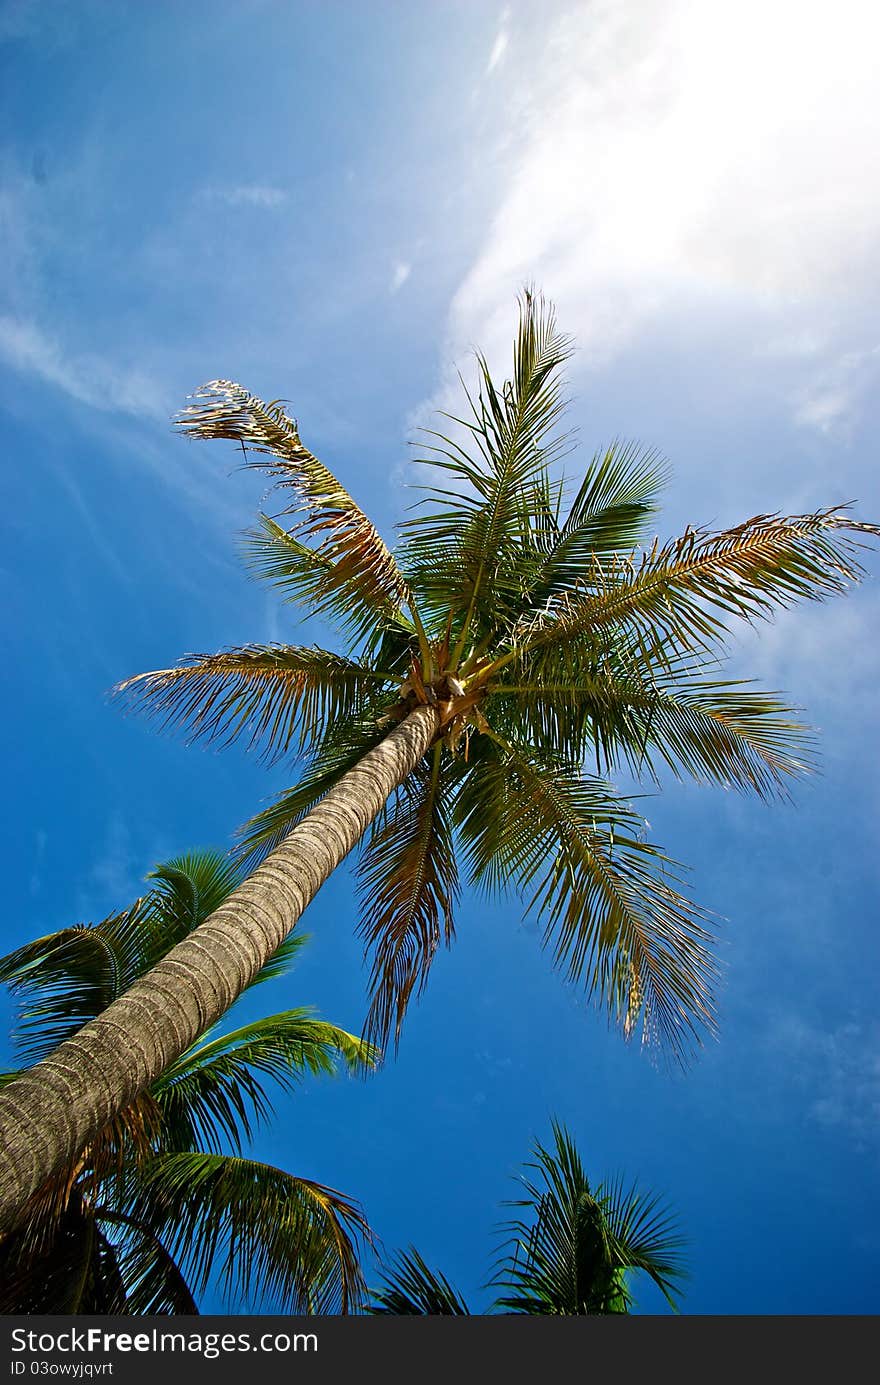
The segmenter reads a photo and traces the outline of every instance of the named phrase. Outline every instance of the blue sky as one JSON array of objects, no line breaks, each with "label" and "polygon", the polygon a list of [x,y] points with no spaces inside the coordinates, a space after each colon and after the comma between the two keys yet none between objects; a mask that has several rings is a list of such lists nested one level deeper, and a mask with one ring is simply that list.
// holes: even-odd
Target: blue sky
[{"label": "blue sky", "polygon": [[[880,123],[873,73],[880,21],[868,3],[550,3],[294,4],[192,0],[189,5],[0,3],[0,369],[3,373],[4,803],[5,947],[66,923],[98,918],[132,898],[153,862],[196,845],[228,845],[233,830],[285,781],[239,751],[188,749],[107,703],[106,690],[122,677],[233,643],[301,637],[271,594],[246,580],[236,550],[263,492],[223,451],[174,438],[167,421],[200,382],[222,375],[290,403],[305,438],[389,533],[406,504],[407,440],[454,395],[454,370],[477,344],[503,369],[521,283],[538,282],[579,344],[569,375],[584,454],[616,436],[636,437],[669,457],[674,470],[660,532],[854,500],[862,518],[880,519],[876,458],[880,197],[873,173]],[[463,902],[455,950],[438,958],[425,999],[409,1017],[399,1057],[370,1082],[319,1083],[285,1103],[259,1154],[357,1195],[389,1248],[410,1242],[476,1299],[510,1177],[555,1113],[571,1127],[595,1176],[622,1168],[668,1196],[691,1239],[690,1313],[880,1311],[880,1027],[877,1020],[879,559],[864,587],[833,604],[802,608],[736,642],[733,667],[789,694],[821,731],[822,769],[786,807],[671,783],[647,808],[655,838],[691,866],[694,894],[722,916],[722,1033],[685,1076],[670,1075],[624,1045],[551,970],[518,906]],[[349,872],[343,867],[307,915],[312,945],[275,1005],[314,1003],[333,1020],[357,1029],[365,1003]]]}]

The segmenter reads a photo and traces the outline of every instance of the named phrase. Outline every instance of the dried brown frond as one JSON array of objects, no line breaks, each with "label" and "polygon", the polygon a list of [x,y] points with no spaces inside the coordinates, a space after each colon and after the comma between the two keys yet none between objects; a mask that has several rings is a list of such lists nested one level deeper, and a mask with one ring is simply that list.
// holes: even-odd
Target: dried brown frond
[{"label": "dried brown frond", "polygon": [[393,557],[373,524],[330,470],[302,444],[296,423],[285,412],[280,401],[264,402],[233,381],[215,380],[200,387],[191,398],[195,401],[178,415],[176,423],[189,436],[233,440],[265,461],[246,456],[247,462],[269,473],[281,488],[294,491],[296,500],[286,513],[298,516],[292,532],[300,538],[316,541],[315,552],[330,565],[321,579],[328,592],[344,587],[356,592],[373,606],[397,610],[410,601],[409,589]]}]

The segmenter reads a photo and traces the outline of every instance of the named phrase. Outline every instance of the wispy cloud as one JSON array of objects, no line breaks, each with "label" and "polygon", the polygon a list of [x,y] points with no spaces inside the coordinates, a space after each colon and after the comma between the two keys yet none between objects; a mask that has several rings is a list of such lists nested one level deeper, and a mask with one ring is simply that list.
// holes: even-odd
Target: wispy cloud
[{"label": "wispy cloud", "polygon": [[412,265],[408,262],[404,261],[400,261],[395,264],[390,287],[391,294],[397,293],[411,275]]},{"label": "wispy cloud", "polygon": [[35,376],[60,389],[78,401],[104,411],[165,418],[168,412],[167,404],[157,383],[139,370],[122,368],[93,353],[70,353],[55,339],[47,334],[33,321],[7,315],[0,317],[0,360],[21,373]]},{"label": "wispy cloud", "polygon": [[505,9],[501,16],[499,29],[492,47],[487,64],[486,71],[487,75],[491,74],[501,62],[507,50],[509,42],[508,24],[510,15],[509,9]]},{"label": "wispy cloud", "polygon": [[[869,581],[864,588],[828,603],[808,603],[778,613],[774,621],[739,631],[732,675],[754,678],[764,686],[794,691],[805,721],[820,731],[819,747],[823,762],[829,751],[829,734],[833,737],[836,755],[848,755],[856,772],[865,759],[862,738],[880,735],[880,703],[875,695],[880,675],[880,651],[873,633],[880,623],[880,592],[875,581]],[[860,726],[860,740],[852,739],[850,726]],[[862,781],[867,791],[874,782],[869,774]],[[863,559],[872,570],[877,566],[867,553]]]},{"label": "wispy cloud", "polygon": [[827,361],[816,375],[800,391],[795,403],[795,422],[817,428],[824,433],[835,432],[846,428],[858,411],[861,401],[875,384],[880,370],[880,345],[861,350],[846,352],[838,358]]},{"label": "wispy cloud", "polygon": [[836,1127],[846,1132],[861,1150],[875,1145],[880,1137],[880,1025],[853,1019],[828,1030],[806,1023],[799,1016],[789,1015],[778,1019],[770,1041],[774,1050],[784,1055],[786,1071],[794,1077],[804,1094],[805,1114],[809,1120],[826,1127]]},{"label": "wispy cloud", "polygon": [[199,195],[202,199],[222,202],[230,206],[248,206],[266,209],[275,209],[287,201],[287,193],[282,189],[271,185],[253,184],[213,187],[201,189]]}]

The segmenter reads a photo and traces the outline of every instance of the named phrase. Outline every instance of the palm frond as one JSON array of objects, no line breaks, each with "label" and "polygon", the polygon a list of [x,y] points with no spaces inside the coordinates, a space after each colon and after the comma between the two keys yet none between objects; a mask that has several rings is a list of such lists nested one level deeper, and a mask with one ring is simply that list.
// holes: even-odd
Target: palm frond
[{"label": "palm frond", "polygon": [[461,1295],[442,1274],[432,1271],[413,1246],[406,1251],[398,1251],[381,1270],[381,1286],[373,1290],[365,1310],[368,1315],[470,1315],[470,1311]]},{"label": "palm frond", "polygon": [[77,1198],[73,1198],[52,1225],[49,1236],[36,1247],[26,1228],[8,1233],[0,1242],[0,1313],[21,1315],[98,1314],[122,1314],[127,1312],[125,1287],[115,1249],[103,1232],[93,1212]]},{"label": "palm frond", "polygon": [[622,1184],[591,1187],[573,1140],[563,1126],[553,1121],[554,1148],[550,1151],[537,1142],[534,1161],[525,1166],[538,1177],[521,1176],[526,1196],[508,1205],[526,1210],[503,1228],[505,1237],[500,1262],[493,1283],[511,1291],[497,1300],[497,1306],[510,1313],[580,1315],[628,1312],[632,1302],[627,1276],[636,1270],[647,1272],[675,1308],[674,1290],[684,1274],[681,1251],[684,1244],[671,1217],[656,1198],[630,1190],[624,1193]]},{"label": "palm frond", "polygon": [[315,648],[252,645],[211,655],[194,655],[176,668],[140,674],[117,685],[115,693],[132,705],[160,719],[162,729],[187,729],[190,741],[201,739],[227,745],[243,737],[249,749],[260,747],[263,758],[270,762],[306,746],[326,723],[356,717],[384,681],[383,676],[342,656]]},{"label": "palm frond", "polygon": [[472,880],[499,891],[514,883],[543,927],[545,946],[552,947],[554,964],[595,996],[628,1037],[641,1022],[643,1042],[666,1041],[671,1052],[682,1059],[703,1029],[713,1030],[712,982],[714,977],[705,914],[675,888],[679,882],[673,864],[654,846],[641,839],[644,824],[603,780],[584,776],[579,769],[521,744],[490,742],[481,737],[456,803],[456,820]]},{"label": "palm frond", "polygon": [[95,1218],[102,1227],[108,1226],[116,1232],[114,1253],[125,1292],[125,1313],[129,1315],[199,1315],[198,1307],[179,1266],[148,1226],[116,1210],[101,1206],[95,1209]]},{"label": "palm frond", "polygon": [[374,1065],[377,1056],[370,1046],[333,1024],[315,1019],[311,1011],[303,1008],[278,1013],[197,1045],[166,1069],[151,1089],[162,1113],[164,1149],[189,1150],[203,1147],[218,1153],[226,1140],[239,1152],[243,1142],[252,1138],[256,1127],[270,1118],[273,1108],[265,1083],[270,1082],[282,1090],[293,1090],[306,1075],[335,1073],[340,1059],[350,1071],[359,1071]]},{"label": "palm frond", "polygon": [[147,876],[159,912],[167,923],[174,942],[183,939],[215,911],[241,882],[240,871],[228,856],[217,851],[207,849],[184,853],[156,866]]},{"label": "palm frond", "polygon": [[579,660],[576,649],[561,650],[559,660],[543,658],[538,669],[528,669],[527,681],[503,680],[491,685],[486,715],[493,727],[519,734],[545,751],[581,760],[595,757],[597,773],[610,773],[624,767],[634,774],[650,773],[657,781],[659,766],[666,766],[674,775],[756,792],[760,797],[785,796],[788,782],[813,768],[812,737],[777,694],[759,691],[746,682],[669,676],[663,668],[651,669],[647,659]]},{"label": "palm frond", "polygon": [[462,649],[470,633],[496,625],[506,600],[519,591],[517,562],[523,543],[528,543],[534,515],[545,512],[548,502],[546,466],[560,452],[565,440],[551,434],[565,407],[559,370],[571,353],[571,342],[558,331],[553,307],[527,290],[521,299],[512,378],[497,388],[485,358],[477,352],[479,383],[476,399],[468,394],[471,416],[468,420],[451,419],[464,430],[464,444],[435,432],[423,464],[441,471],[449,486],[428,488],[426,500],[433,508],[402,525],[401,562],[427,607],[451,605],[457,617],[455,633]]},{"label": "palm frond", "polygon": [[164,937],[164,929],[148,897],[137,901],[129,910],[109,916],[97,925],[79,925],[57,931],[26,944],[0,959],[0,982],[5,982],[19,1002],[15,1026],[16,1050],[26,1065],[40,1060],[123,993],[141,971],[144,954],[151,952],[147,940]]},{"label": "palm frond", "polygon": [[597,1191],[605,1207],[609,1226],[614,1237],[617,1253],[629,1270],[643,1272],[651,1278],[672,1307],[677,1310],[677,1294],[680,1283],[687,1278],[682,1253],[688,1242],[680,1233],[677,1220],[662,1199],[619,1178],[609,1183],[603,1183]]},{"label": "palm frond", "polygon": [[132,1215],[150,1225],[182,1269],[194,1293],[201,1293],[212,1274],[219,1272],[220,1287],[232,1298],[252,1304],[264,1296],[284,1313],[348,1313],[359,1308],[364,1289],[359,1260],[362,1243],[371,1243],[371,1232],[360,1206],[344,1195],[328,1187],[256,1161],[210,1153],[183,1153],[156,1158],[141,1174],[132,1202]]},{"label": "palm frond", "polygon": [[730,617],[749,621],[769,616],[801,599],[817,600],[841,592],[864,574],[855,554],[866,545],[853,535],[878,536],[879,527],[852,520],[840,506],[801,516],[760,515],[734,528],[713,534],[689,529],[681,538],[645,554],[637,566],[621,561],[594,560],[581,595],[562,594],[535,616],[527,618],[511,637],[516,651],[525,652],[616,627],[640,629],[675,649],[706,649],[724,635]]},{"label": "palm frond", "polygon": [[326,600],[338,591],[376,611],[397,611],[411,599],[408,587],[395,561],[373,524],[337,479],[302,443],[296,423],[287,416],[280,401],[264,402],[233,381],[214,380],[201,387],[192,397],[193,403],[178,415],[176,422],[183,432],[195,437],[228,439],[241,444],[247,464],[269,473],[281,489],[294,494],[288,513],[299,515],[295,531],[301,539],[317,540],[321,592]]},{"label": "palm frond", "polygon": [[655,452],[635,444],[616,441],[603,453],[593,455],[563,523],[555,518],[535,526],[535,546],[540,556],[524,589],[526,609],[540,610],[547,602],[565,592],[575,592],[590,574],[596,556],[628,555],[643,536],[648,521],[658,509],[657,497],[668,476],[668,469]]},{"label": "palm frond", "polygon": [[326,616],[355,642],[375,636],[376,632],[387,628],[408,643],[416,639],[413,623],[401,608],[390,604],[380,605],[358,599],[349,582],[340,582],[338,566],[331,559],[316,551],[271,517],[261,513],[257,528],[246,531],[242,547],[245,564],[254,576],[267,582],[282,594],[283,599],[314,616]]},{"label": "palm frond", "polygon": [[439,743],[431,755],[417,767],[376,825],[358,866],[358,886],[362,910],[360,930],[371,959],[370,987],[371,1003],[364,1031],[369,1040],[385,1048],[392,1031],[397,1044],[404,1016],[413,992],[420,993],[426,983],[430,966],[441,940],[449,944],[454,934],[452,911],[458,892],[458,879],[452,840],[450,788]]}]

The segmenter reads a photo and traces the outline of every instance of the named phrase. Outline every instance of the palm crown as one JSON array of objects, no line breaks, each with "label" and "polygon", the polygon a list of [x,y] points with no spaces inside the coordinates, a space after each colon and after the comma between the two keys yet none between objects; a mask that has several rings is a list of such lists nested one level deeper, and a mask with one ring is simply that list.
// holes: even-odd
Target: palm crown
[{"label": "palm crown", "polygon": [[358,871],[372,1000],[364,1034],[379,1044],[398,1034],[409,999],[423,987],[438,945],[453,939],[455,906],[462,880],[493,890],[514,886],[537,916],[555,965],[597,999],[628,1036],[636,1029],[681,1054],[713,1021],[709,919],[680,889],[680,870],[645,835],[643,821],[607,777],[622,770],[654,779],[664,770],[769,796],[809,765],[811,738],[779,697],[718,676],[729,620],[755,620],[796,601],[840,592],[860,575],[857,553],[862,536],[879,532],[838,508],[787,518],[764,514],[718,534],[690,529],[678,540],[636,551],[656,510],[665,470],[650,451],[618,443],[594,456],[573,488],[561,474],[564,363],[571,351],[550,307],[527,291],[521,300],[512,376],[499,387],[478,354],[478,384],[447,434],[432,432],[423,461],[431,480],[391,552],[363,511],[304,444],[280,402],[265,403],[232,381],[204,385],[177,422],[190,436],[234,440],[276,483],[285,504],[247,536],[247,561],[297,608],[334,622],[345,639],[344,652],[287,645],[252,645],[188,658],[178,667],[137,676],[119,687],[130,699],[194,736],[226,743],[241,738],[270,758],[298,757],[299,781],[242,829],[242,855],[255,864],[395,725],[421,704],[438,710],[437,733],[429,752],[391,798],[364,841]]},{"label": "palm crown", "polygon": [[[649,1277],[675,1310],[676,1294],[685,1274],[682,1252],[685,1243],[670,1212],[660,1199],[618,1178],[591,1186],[573,1138],[562,1125],[554,1121],[552,1149],[538,1142],[520,1180],[525,1195],[511,1204],[519,1214],[503,1228],[503,1242],[490,1285],[502,1290],[489,1311],[520,1315],[600,1315],[630,1312],[633,1306],[632,1280],[638,1273]],[[431,1269],[413,1247],[394,1256],[384,1267],[382,1285],[373,1292],[366,1311],[374,1315],[469,1315],[471,1310],[456,1288],[443,1275]]]},{"label": "palm crown", "polygon": [[[209,1282],[254,1304],[265,1297],[295,1312],[346,1312],[360,1301],[362,1286],[358,1247],[370,1231],[358,1204],[330,1187],[243,1156],[243,1148],[273,1109],[271,1089],[292,1090],[307,1074],[332,1073],[341,1061],[354,1070],[375,1061],[375,1054],[354,1036],[300,1007],[206,1038],[187,1051],[112,1121],[82,1154],[32,1198],[23,1224],[0,1243],[0,1312],[197,1313],[196,1299]],[[29,943],[0,959],[0,977],[20,1000],[15,1045],[24,1062],[35,1062],[113,1001],[181,939],[201,924],[238,884],[238,869],[217,853],[199,852],[169,861],[152,872],[150,889],[132,907],[95,924],[65,928]],[[262,982],[288,973],[306,937],[289,938],[256,979]]]}]

